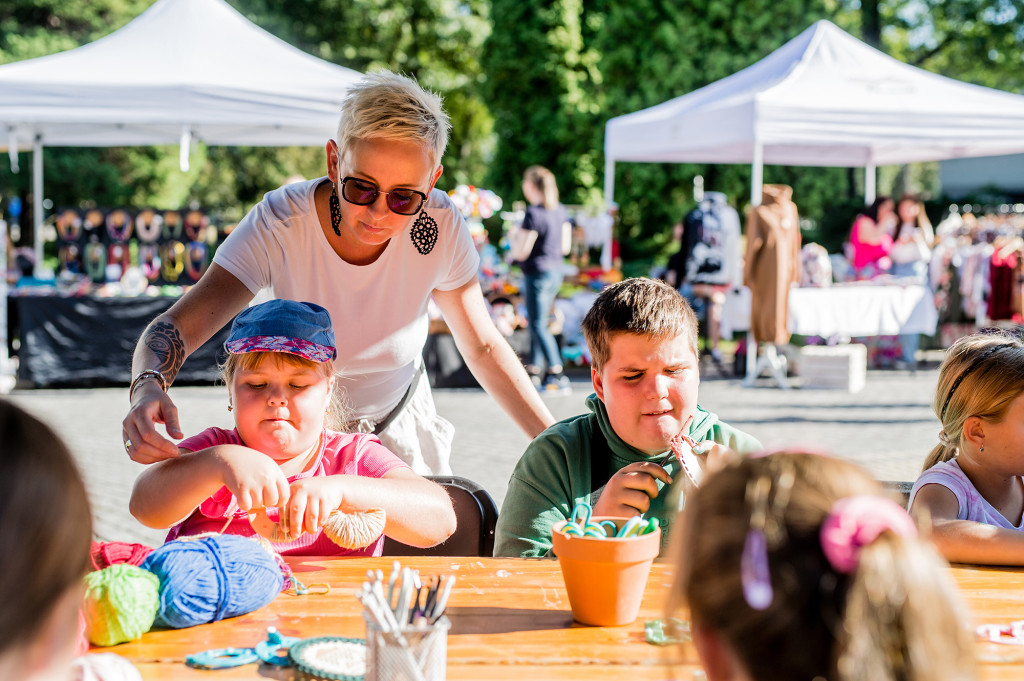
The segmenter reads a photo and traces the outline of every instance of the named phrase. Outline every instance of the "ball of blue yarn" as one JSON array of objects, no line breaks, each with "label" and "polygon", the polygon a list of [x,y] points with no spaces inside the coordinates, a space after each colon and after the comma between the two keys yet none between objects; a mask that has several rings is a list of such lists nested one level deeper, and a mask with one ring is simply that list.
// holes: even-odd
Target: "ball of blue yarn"
[{"label": "ball of blue yarn", "polygon": [[283,588],[283,575],[275,560],[267,550],[251,539],[234,535],[209,535],[197,538],[178,539],[163,545],[147,557],[141,567],[155,574],[160,579],[160,602],[155,624],[162,627],[183,628],[249,613],[271,602]]}]

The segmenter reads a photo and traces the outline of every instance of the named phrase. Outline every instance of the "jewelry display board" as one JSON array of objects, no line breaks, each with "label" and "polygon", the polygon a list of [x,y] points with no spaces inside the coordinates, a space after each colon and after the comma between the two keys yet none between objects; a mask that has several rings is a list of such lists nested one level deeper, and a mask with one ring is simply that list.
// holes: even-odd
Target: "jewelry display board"
[{"label": "jewelry display board", "polygon": [[86,276],[95,284],[118,281],[129,267],[139,267],[150,285],[188,286],[196,283],[208,267],[214,250],[225,235],[203,211],[194,209],[185,211],[145,208],[134,212],[126,208],[100,209],[64,208],[56,212],[55,223],[57,234],[58,274],[64,271]]}]

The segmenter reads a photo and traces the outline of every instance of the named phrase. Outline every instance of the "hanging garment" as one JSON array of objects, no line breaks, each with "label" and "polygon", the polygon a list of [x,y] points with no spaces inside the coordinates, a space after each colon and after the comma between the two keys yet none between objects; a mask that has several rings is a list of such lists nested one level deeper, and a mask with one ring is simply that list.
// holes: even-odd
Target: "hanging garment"
[{"label": "hanging garment", "polygon": [[791,199],[792,188],[785,185],[764,185],[761,205],[752,208],[747,217],[747,246],[744,270],[744,282],[752,290],[751,329],[757,342],[780,344],[788,342],[790,335],[788,328],[788,295],[791,285],[799,282],[799,256],[801,240],[797,207]]},{"label": "hanging garment", "polygon": [[997,251],[992,254],[990,270],[990,295],[988,301],[987,315],[990,320],[1005,320],[1012,319],[1015,313],[1019,313],[1019,290],[1017,286],[1019,267],[1018,255],[1015,250],[1008,253]]},{"label": "hanging garment", "polygon": [[707,192],[700,204],[684,217],[681,245],[678,257],[681,263],[676,265],[681,269],[677,283],[706,284],[721,286],[738,286],[741,280],[740,263],[740,222],[736,210],[729,205],[725,194],[718,192]]}]

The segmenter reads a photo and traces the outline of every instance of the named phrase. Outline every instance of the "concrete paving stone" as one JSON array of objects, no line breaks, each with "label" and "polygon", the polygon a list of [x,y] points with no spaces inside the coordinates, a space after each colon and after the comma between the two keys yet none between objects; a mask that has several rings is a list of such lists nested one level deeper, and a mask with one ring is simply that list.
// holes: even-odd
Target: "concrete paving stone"
[{"label": "concrete paving stone", "polygon": [[[700,403],[723,421],[755,436],[768,448],[801,448],[827,452],[861,464],[877,478],[887,480],[915,480],[927,452],[936,444],[939,422],[929,408],[936,382],[935,369],[912,372],[900,371],[870,371],[865,389],[855,395],[836,390],[778,389],[770,379],[761,378],[753,388],[743,388],[738,379],[705,379],[700,386]],[[93,502],[96,538],[159,545],[167,532],[144,527],[131,516],[127,507],[133,481],[144,467],[129,460],[122,446],[121,423],[127,410],[127,389],[121,388],[49,390],[16,390],[7,397],[51,425],[69,444],[82,469]],[[501,507],[510,473],[529,441],[499,406],[479,389],[434,390],[438,412],[455,424],[452,470],[483,485]],[[210,426],[233,427],[224,386],[172,387],[184,432],[190,435]],[[574,375],[572,394],[543,396],[557,420],[586,411],[584,400],[592,391],[588,374]]]}]

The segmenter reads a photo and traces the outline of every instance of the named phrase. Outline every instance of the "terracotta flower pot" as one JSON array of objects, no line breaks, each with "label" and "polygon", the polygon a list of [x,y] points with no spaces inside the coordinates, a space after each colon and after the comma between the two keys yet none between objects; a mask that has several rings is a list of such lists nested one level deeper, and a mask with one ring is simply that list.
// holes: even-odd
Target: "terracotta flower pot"
[{"label": "terracotta flower pot", "polygon": [[[553,526],[553,549],[559,561],[574,618],[581,623],[599,626],[612,626],[628,624],[636,620],[653,559],[659,554],[661,534],[660,528],[648,534],[626,538],[601,538],[568,536],[560,531],[567,522],[563,521]],[[620,518],[593,517],[591,521],[611,520],[620,528],[628,519]]]}]

